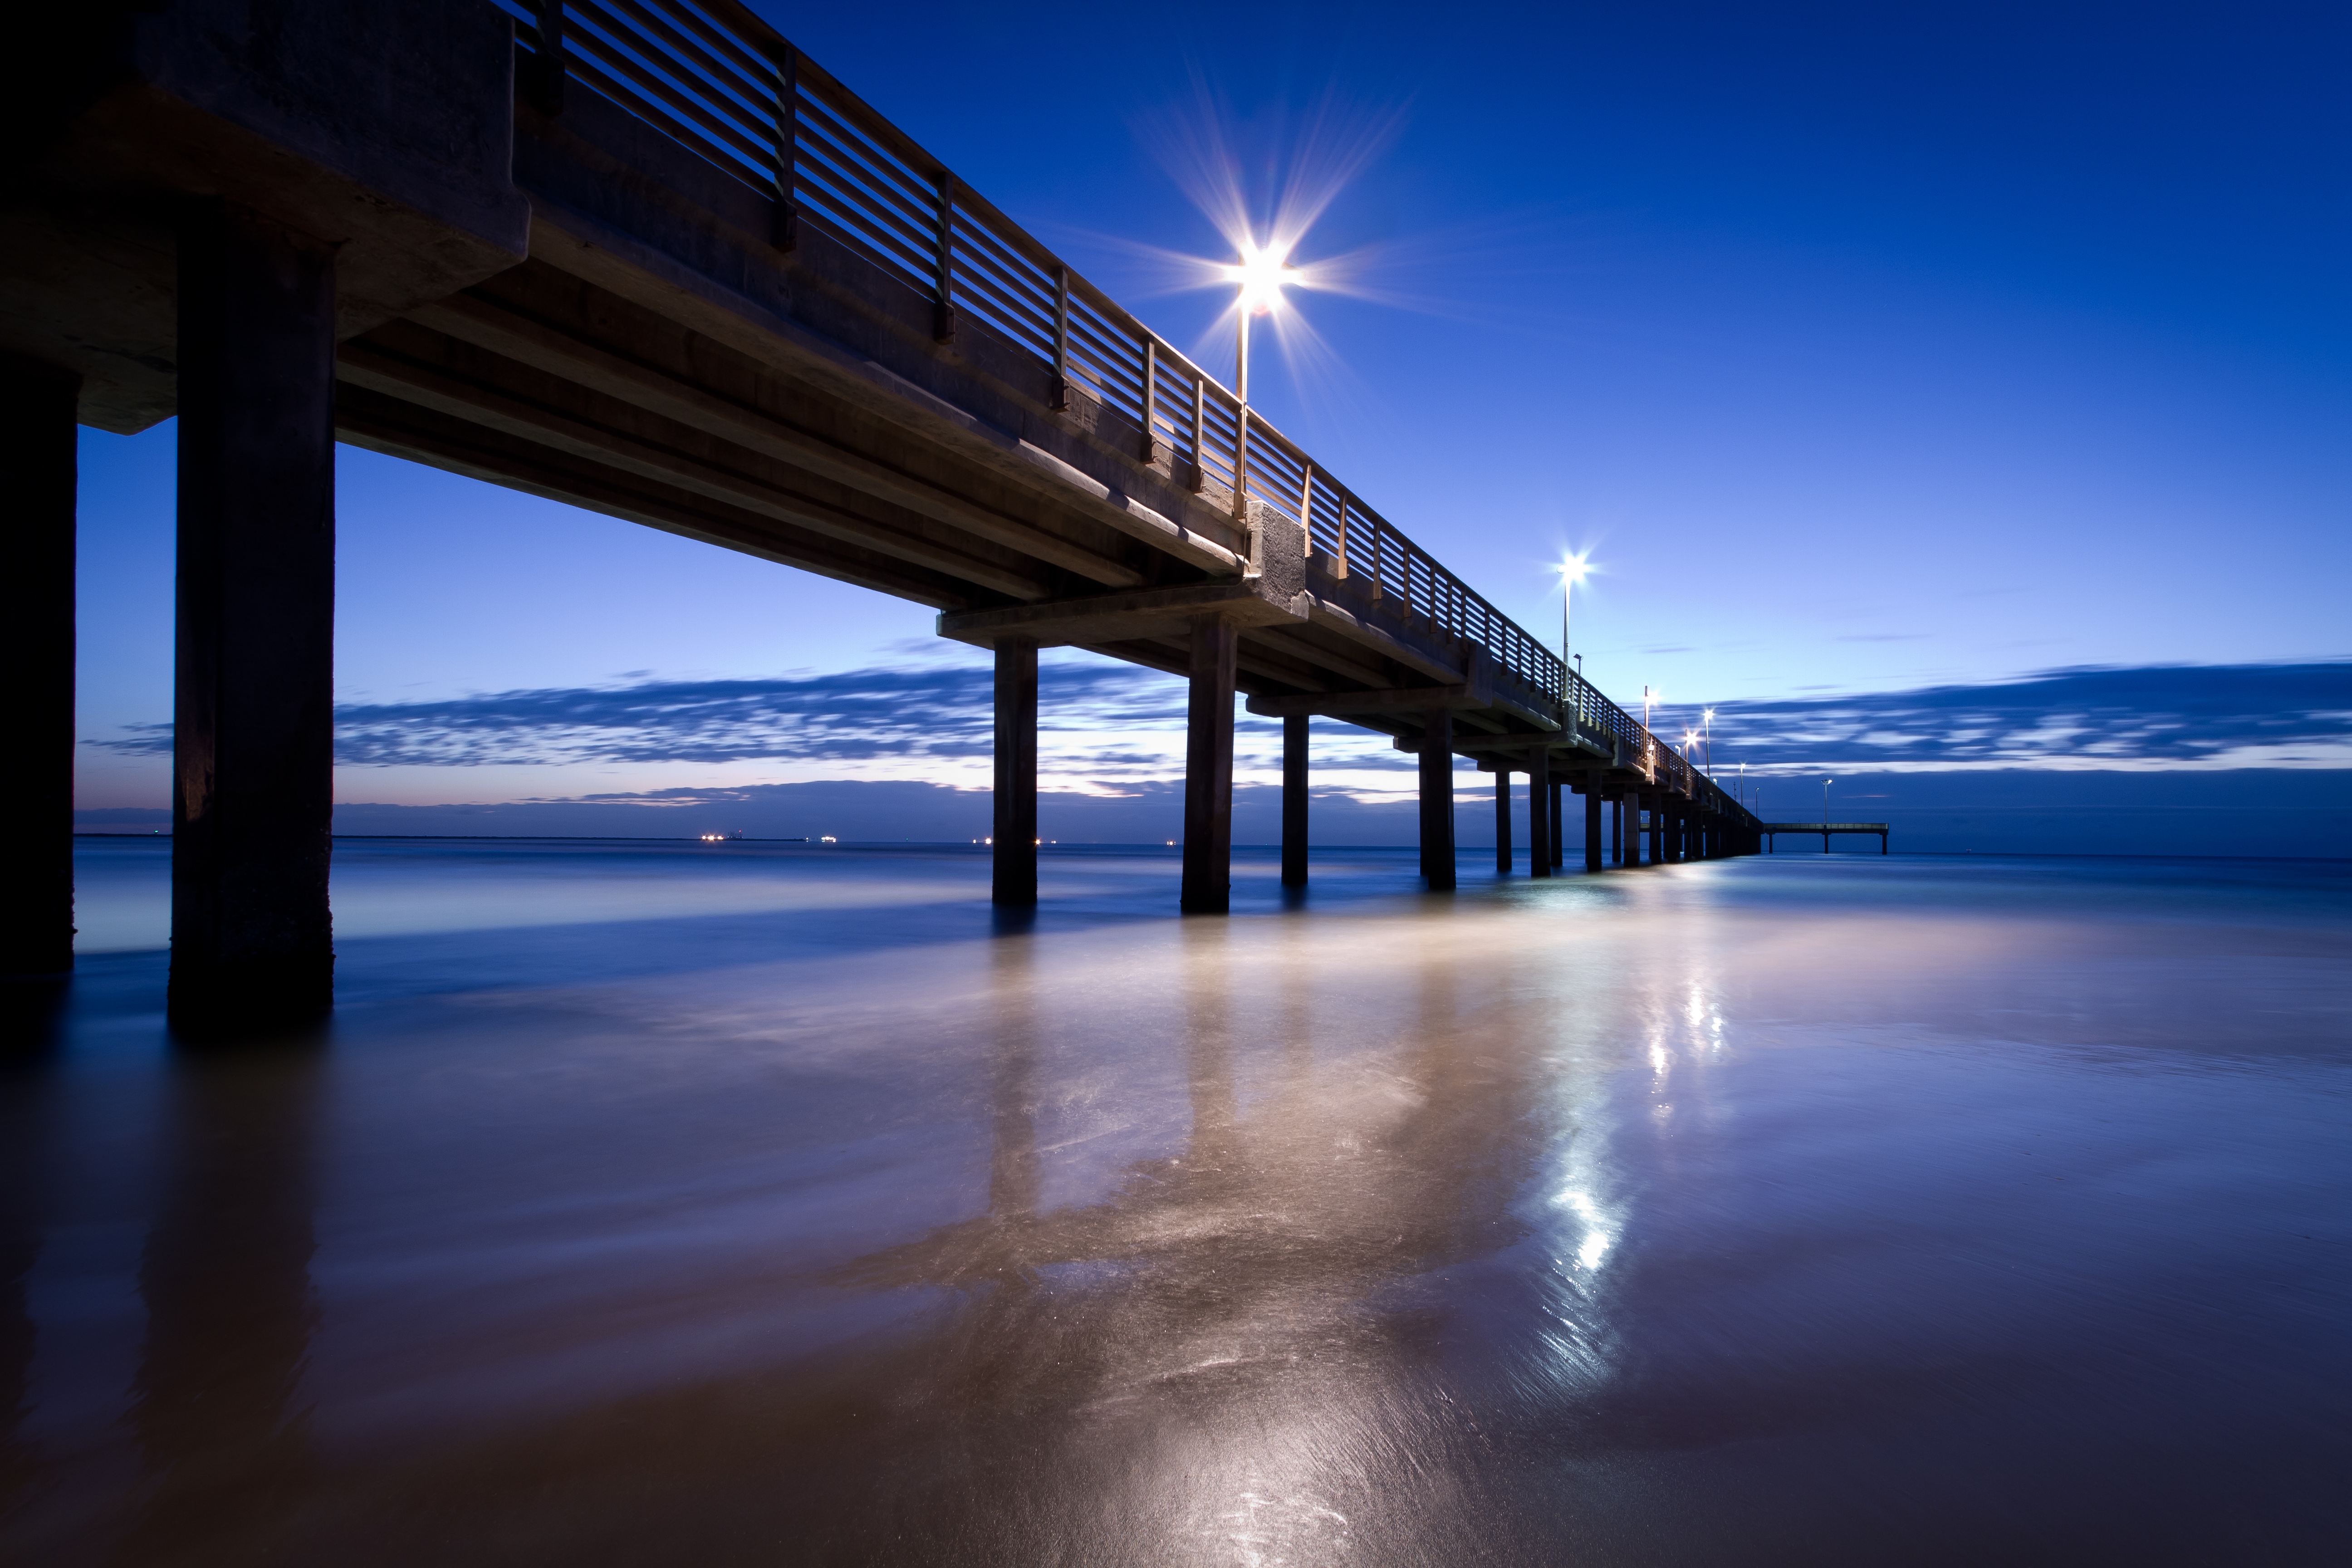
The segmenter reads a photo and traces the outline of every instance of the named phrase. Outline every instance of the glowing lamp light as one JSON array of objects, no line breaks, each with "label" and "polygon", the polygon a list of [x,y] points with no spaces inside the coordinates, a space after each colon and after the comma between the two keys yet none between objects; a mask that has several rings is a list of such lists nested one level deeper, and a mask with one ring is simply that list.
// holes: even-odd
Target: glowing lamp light
[{"label": "glowing lamp light", "polygon": [[1243,259],[1225,268],[1226,277],[1238,289],[1237,306],[1244,314],[1271,314],[1282,304],[1284,286],[1295,280],[1297,271],[1286,262],[1287,249],[1262,248],[1245,241],[1240,247]]}]

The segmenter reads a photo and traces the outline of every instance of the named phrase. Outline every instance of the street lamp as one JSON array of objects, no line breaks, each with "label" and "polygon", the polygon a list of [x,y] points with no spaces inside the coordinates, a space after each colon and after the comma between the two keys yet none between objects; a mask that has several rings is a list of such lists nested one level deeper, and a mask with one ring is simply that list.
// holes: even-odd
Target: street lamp
[{"label": "street lamp", "polygon": [[1703,710],[1702,734],[1705,750],[1706,766],[1708,775],[1712,776],[1711,724],[1714,710],[1710,708]]},{"label": "street lamp", "polygon": [[1825,777],[1823,783],[1823,844],[1825,856],[1829,851],[1830,843],[1829,822],[1829,789],[1834,779]]},{"label": "street lamp", "polygon": [[1248,401],[1249,319],[1255,314],[1272,314],[1282,302],[1284,287],[1294,279],[1297,270],[1287,264],[1287,249],[1263,248],[1245,239],[1241,246],[1242,260],[1226,268],[1228,279],[1237,286],[1235,307],[1237,319],[1235,397],[1244,406]]},{"label": "street lamp", "polygon": [[1564,669],[1573,662],[1577,664],[1578,672],[1580,679],[1580,662],[1573,660],[1570,652],[1570,633],[1573,587],[1591,572],[1588,557],[1589,552],[1570,554],[1557,568],[1563,577],[1562,658]]},{"label": "street lamp", "polygon": [[1272,314],[1281,302],[1282,289],[1295,270],[1286,264],[1287,248],[1261,248],[1251,239],[1240,241],[1241,260],[1225,268],[1228,279],[1237,285],[1236,311],[1235,428],[1233,464],[1233,509],[1237,523],[1247,520],[1249,413],[1248,395],[1249,325],[1253,314]]}]

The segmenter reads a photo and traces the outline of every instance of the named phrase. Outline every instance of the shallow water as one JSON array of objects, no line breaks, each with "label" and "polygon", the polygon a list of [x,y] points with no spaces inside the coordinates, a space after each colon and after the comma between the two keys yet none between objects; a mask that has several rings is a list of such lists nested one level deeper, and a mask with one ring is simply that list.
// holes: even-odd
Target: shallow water
[{"label": "shallow water", "polygon": [[312,1047],[174,1056],[162,1033],[162,844],[85,842],[83,966],[57,1040],[8,1071],[0,1145],[14,1299],[0,1297],[0,1380],[26,1367],[5,1469],[0,1557],[37,1563],[2341,1563],[2352,1542],[2339,1492],[2352,1453],[2352,865],[1792,856],[1418,893],[1409,852],[1330,852],[1304,901],[1283,900],[1270,857],[1244,855],[1231,920],[1175,920],[1173,852],[1049,851],[1034,922],[992,918],[978,853],[734,845],[345,841],[337,847],[340,1011]]}]

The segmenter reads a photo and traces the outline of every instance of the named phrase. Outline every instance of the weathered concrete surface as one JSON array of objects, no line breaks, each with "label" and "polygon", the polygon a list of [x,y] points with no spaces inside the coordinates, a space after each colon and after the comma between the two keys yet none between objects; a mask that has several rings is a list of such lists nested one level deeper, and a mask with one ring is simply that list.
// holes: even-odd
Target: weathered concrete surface
[{"label": "weathered concrete surface", "polygon": [[336,249],[340,280],[336,336],[347,338],[511,266],[525,255],[529,205],[512,184],[512,25],[486,0],[177,0],[144,14],[106,7],[83,28],[75,77],[18,109],[21,148],[0,185],[0,216],[12,238],[0,256],[0,346],[67,366],[81,374],[83,422],[127,434],[175,410],[174,248],[178,209],[190,198],[225,198]]}]

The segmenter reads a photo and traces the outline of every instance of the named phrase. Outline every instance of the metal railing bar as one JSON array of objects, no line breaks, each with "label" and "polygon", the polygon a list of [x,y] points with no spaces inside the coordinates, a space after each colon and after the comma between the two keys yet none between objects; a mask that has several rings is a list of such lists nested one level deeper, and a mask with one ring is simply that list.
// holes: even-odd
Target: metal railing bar
[{"label": "metal railing bar", "polygon": [[640,0],[566,0],[609,34],[629,39],[643,62],[661,68],[678,85],[709,95],[714,100],[705,107],[749,126],[765,126],[772,101],[773,90],[761,91],[742,81],[733,70],[715,59]]},{"label": "metal railing bar", "polygon": [[[1005,268],[990,257],[983,247],[960,243],[952,247],[952,258],[961,277],[986,279],[1019,309],[1043,321],[1051,320],[1050,290],[1042,281]],[[963,238],[963,232],[959,225],[958,239]]]},{"label": "metal railing bar", "polygon": [[733,146],[733,150],[755,166],[772,165],[775,149],[763,138],[755,138],[693,100],[681,88],[666,79],[654,65],[624,46],[629,32],[593,0],[566,0],[572,17],[593,25],[567,28],[567,52],[587,49],[601,57],[609,68],[618,70],[704,132]]},{"label": "metal railing bar", "polygon": [[889,213],[919,233],[928,230],[929,216],[917,195],[873,177],[869,167],[860,163],[854,149],[825,134],[808,121],[801,122],[802,136],[796,152],[803,161],[821,156],[835,172],[835,177],[845,184],[852,184],[881,204],[874,209],[878,213]]},{"label": "metal railing bar", "polygon": [[[756,62],[734,49],[723,35],[688,7],[656,0],[606,0],[627,12],[667,42],[675,52],[697,64],[710,79],[743,100],[749,112],[765,118],[772,112],[778,87],[772,62]],[[678,31],[680,26],[699,36],[700,43]],[[719,56],[732,53],[739,57],[733,64]]]},{"label": "metal railing bar", "polygon": [[1073,310],[1073,330],[1082,330],[1106,361],[1119,366],[1123,373],[1133,377],[1139,392],[1142,357],[1139,346],[1127,342],[1117,331],[1092,312]]},{"label": "metal railing bar", "polygon": [[955,276],[959,291],[970,313],[1034,349],[1043,358],[1051,356],[1050,323],[1038,321],[1034,314],[1005,307],[995,286],[986,278],[961,271]]},{"label": "metal railing bar", "polygon": [[803,123],[814,134],[822,134],[840,157],[869,171],[885,187],[912,201],[933,187],[925,182],[943,176],[953,178],[944,168],[929,176],[907,167],[856,128],[830,112],[823,103],[803,94],[803,100],[812,112],[803,117]]},{"label": "metal railing bar", "polygon": [[799,169],[820,178],[808,182],[809,189],[825,191],[845,214],[853,210],[868,216],[849,218],[873,238],[904,249],[911,256],[921,257],[929,251],[928,237],[921,227],[877,205],[868,187],[847,177],[803,145],[797,160]]},{"label": "metal railing bar", "polygon": [[1016,255],[1003,248],[968,214],[959,213],[957,255],[977,269],[1002,279],[1015,297],[1029,300],[1041,314],[1050,319],[1053,287],[1050,275],[1039,275]]},{"label": "metal railing bar", "polygon": [[[701,9],[672,0],[650,0],[682,25],[692,28],[710,47],[732,58],[740,68],[756,81],[762,72],[772,68],[772,58],[756,48],[748,47],[727,30],[727,23],[703,13],[709,7]],[[786,42],[770,29],[765,44],[782,46]]]}]

